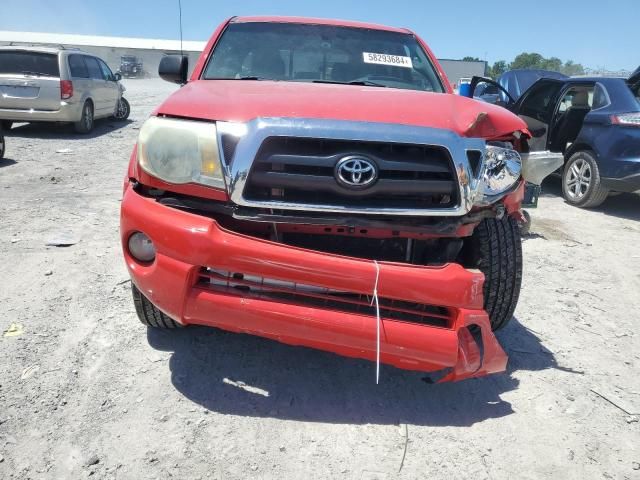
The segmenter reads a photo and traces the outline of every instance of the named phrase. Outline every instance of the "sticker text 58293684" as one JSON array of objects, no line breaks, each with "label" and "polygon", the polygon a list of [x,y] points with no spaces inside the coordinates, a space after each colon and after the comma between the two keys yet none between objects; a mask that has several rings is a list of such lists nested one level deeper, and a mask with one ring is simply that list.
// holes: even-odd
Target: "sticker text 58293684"
[{"label": "sticker text 58293684", "polygon": [[413,68],[412,63],[411,57],[367,52],[363,52],[363,58],[365,63],[385,65],[409,68]]}]

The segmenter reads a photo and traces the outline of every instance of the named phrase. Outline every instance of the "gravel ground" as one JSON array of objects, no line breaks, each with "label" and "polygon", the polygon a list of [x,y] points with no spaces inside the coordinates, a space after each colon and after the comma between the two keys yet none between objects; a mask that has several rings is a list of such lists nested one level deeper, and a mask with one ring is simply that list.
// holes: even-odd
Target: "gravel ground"
[{"label": "gravel ground", "polygon": [[[640,478],[640,338],[637,331],[640,282],[640,197],[626,194],[611,199],[595,212],[571,208],[561,201],[557,179],[549,181],[534,217],[533,233],[524,241],[525,279],[516,317],[498,337],[510,356],[507,373],[455,384],[429,385],[418,374],[383,366],[380,386],[375,385],[374,364],[242,335],[201,328],[172,332],[146,331],[135,316],[118,237],[119,205],[127,160],[142,121],[174,87],[156,80],[126,82],[133,115],[128,123],[100,122],[94,134],[83,138],[62,127],[16,126],[7,136],[7,158],[0,162],[0,278],[0,328],[3,333],[16,323],[19,335],[0,337],[0,478],[221,479],[260,478],[345,478],[349,479],[484,478]],[[45,245],[62,234],[77,243],[65,248]]]}]

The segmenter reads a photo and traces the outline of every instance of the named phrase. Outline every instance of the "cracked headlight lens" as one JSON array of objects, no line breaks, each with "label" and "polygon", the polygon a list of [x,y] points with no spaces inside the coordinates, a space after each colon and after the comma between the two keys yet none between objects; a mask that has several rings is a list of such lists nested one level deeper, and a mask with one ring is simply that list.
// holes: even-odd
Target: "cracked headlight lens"
[{"label": "cracked headlight lens", "polygon": [[215,123],[155,117],[151,117],[145,122],[140,131],[138,142],[138,161],[141,168],[149,174],[163,181],[174,184],[197,183],[220,188],[224,188],[223,174],[220,161]]},{"label": "cracked headlight lens", "polygon": [[489,197],[502,194],[509,190],[519,180],[521,173],[521,158],[518,152],[512,149],[489,145],[486,146],[484,165],[481,176],[481,180],[484,186],[484,195]]}]

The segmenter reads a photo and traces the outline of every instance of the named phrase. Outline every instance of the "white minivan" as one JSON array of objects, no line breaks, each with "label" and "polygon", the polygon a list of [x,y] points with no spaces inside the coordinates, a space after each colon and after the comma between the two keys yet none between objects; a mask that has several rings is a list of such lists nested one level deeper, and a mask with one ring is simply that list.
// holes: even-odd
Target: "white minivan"
[{"label": "white minivan", "polygon": [[72,122],[77,132],[86,134],[92,130],[95,119],[109,117],[123,120],[128,117],[130,110],[129,103],[121,96],[125,89],[119,82],[120,73],[114,74],[103,60],[91,54],[75,49],[50,48],[46,47],[11,47],[0,47],[0,120],[5,130],[9,129],[13,122]]}]

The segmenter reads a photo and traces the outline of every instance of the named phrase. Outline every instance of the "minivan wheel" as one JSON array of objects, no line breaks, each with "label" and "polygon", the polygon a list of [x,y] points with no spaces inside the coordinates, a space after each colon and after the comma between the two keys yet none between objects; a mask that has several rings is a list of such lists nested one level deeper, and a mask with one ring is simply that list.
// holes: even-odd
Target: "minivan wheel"
[{"label": "minivan wheel", "polygon": [[7,120],[3,120],[0,122],[0,126],[2,130],[8,131],[12,128],[13,122],[14,121]]},{"label": "minivan wheel", "polygon": [[166,329],[174,329],[184,327],[180,323],[176,322],[170,318],[153,305],[140,291],[136,286],[132,284],[132,292],[134,304],[138,318],[145,325],[150,327]]},{"label": "minivan wheel", "polygon": [[129,117],[130,111],[130,105],[128,101],[123,97],[120,100],[113,116],[114,119],[119,120],[125,120]]},{"label": "minivan wheel", "polygon": [[564,199],[571,205],[584,208],[592,208],[601,205],[607,198],[609,191],[601,185],[601,179],[597,163],[592,153],[588,151],[579,151],[572,155],[566,163],[564,169],[562,180],[562,189]]},{"label": "minivan wheel", "polygon": [[89,133],[93,129],[94,123],[94,114],[93,105],[91,101],[87,100],[83,106],[81,119],[73,124],[76,132],[83,134]]},{"label": "minivan wheel", "polygon": [[510,216],[506,215],[501,219],[491,218],[481,221],[475,229],[466,249],[467,255],[466,265],[478,269],[486,276],[483,288],[484,308],[488,314],[492,330],[497,330],[506,326],[513,316],[519,297],[522,279],[523,262],[520,230],[517,221]]}]

